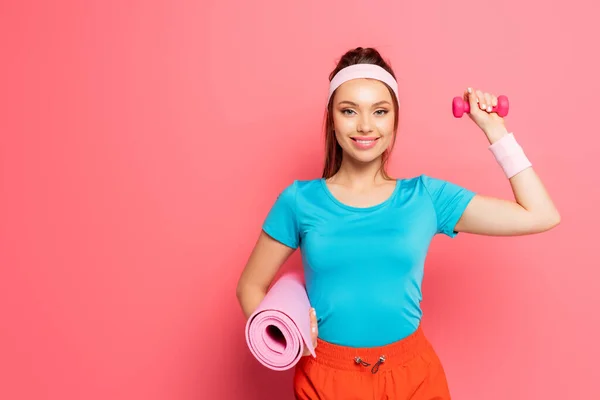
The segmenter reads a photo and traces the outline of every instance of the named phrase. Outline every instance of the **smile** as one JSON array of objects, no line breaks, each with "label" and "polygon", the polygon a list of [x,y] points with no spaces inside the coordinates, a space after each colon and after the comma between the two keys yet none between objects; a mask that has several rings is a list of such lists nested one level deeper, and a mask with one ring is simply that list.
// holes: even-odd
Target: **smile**
[{"label": "smile", "polygon": [[369,149],[375,146],[379,137],[358,137],[354,138],[355,137],[351,138],[355,144],[355,148],[356,147],[360,149]]}]

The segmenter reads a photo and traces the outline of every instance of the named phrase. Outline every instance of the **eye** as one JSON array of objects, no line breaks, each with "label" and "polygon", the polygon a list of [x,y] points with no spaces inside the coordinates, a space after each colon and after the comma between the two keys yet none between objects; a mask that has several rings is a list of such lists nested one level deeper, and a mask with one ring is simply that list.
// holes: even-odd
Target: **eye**
[{"label": "eye", "polygon": [[376,113],[377,115],[381,116],[386,114],[390,111],[383,109],[381,110],[377,110]]},{"label": "eye", "polygon": [[350,113],[354,113],[354,111],[349,109],[344,109],[340,111],[342,112],[342,114],[346,115],[350,115]]}]

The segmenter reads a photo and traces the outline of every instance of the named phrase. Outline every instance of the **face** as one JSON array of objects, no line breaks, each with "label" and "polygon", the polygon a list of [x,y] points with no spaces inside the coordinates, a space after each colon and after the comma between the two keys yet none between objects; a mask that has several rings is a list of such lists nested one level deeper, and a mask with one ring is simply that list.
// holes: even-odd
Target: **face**
[{"label": "face", "polygon": [[360,162],[368,163],[378,159],[391,143],[394,135],[394,127],[395,111],[391,94],[386,85],[379,81],[371,79],[355,79],[346,82],[339,86],[333,100],[332,114],[336,138],[344,152],[344,157],[350,157]]}]

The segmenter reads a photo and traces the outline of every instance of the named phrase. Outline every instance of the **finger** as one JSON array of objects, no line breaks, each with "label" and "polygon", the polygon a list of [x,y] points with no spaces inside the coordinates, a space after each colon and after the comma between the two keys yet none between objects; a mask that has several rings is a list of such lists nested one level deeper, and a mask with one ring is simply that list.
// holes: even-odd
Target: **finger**
[{"label": "finger", "polygon": [[497,107],[498,103],[497,97],[495,95],[491,95],[492,99],[492,105],[493,107]]},{"label": "finger", "polygon": [[478,99],[475,90],[470,87],[466,89],[465,96],[465,101],[469,101],[470,109],[472,110],[476,108],[477,106]]},{"label": "finger", "polygon": [[492,111],[493,103],[491,94],[486,92],[484,95],[486,106],[487,104],[486,110],[488,113]]},{"label": "finger", "polygon": [[476,91],[477,100],[478,98],[479,107],[481,110],[485,110],[486,108],[485,98],[483,92],[479,90]]}]

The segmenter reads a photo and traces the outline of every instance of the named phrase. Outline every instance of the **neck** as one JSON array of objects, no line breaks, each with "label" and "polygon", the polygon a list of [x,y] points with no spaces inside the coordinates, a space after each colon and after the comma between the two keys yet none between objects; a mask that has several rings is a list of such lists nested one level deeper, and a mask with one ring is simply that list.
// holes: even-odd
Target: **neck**
[{"label": "neck", "polygon": [[348,157],[344,157],[341,164],[340,168],[336,174],[329,179],[329,181],[346,186],[359,189],[363,188],[367,188],[381,184],[389,180],[384,175],[381,169],[382,158],[380,157],[372,162],[368,163],[360,163]]}]

